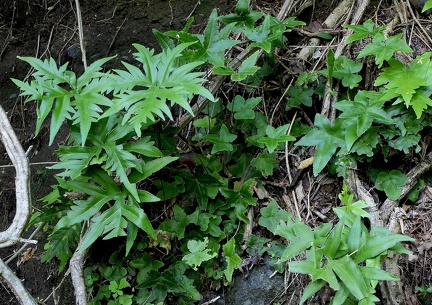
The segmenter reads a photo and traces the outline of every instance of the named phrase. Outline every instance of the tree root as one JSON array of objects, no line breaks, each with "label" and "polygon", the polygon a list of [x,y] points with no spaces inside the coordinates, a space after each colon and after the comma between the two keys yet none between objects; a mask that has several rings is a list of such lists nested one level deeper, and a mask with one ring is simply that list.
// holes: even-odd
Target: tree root
[{"label": "tree root", "polygon": [[[5,146],[7,153],[11,160],[16,170],[15,186],[16,190],[16,212],[13,221],[7,230],[0,233],[0,248],[5,248],[14,245],[18,242],[26,240],[21,237],[29,218],[31,210],[30,190],[29,181],[29,166],[26,154],[17,138],[4,110],[0,106],[0,132],[1,140]],[[36,302],[24,286],[22,282],[4,262],[0,258],[0,273],[3,277],[14,294],[21,304],[30,305],[36,305]],[[36,242],[34,241],[26,241],[29,242]]]}]

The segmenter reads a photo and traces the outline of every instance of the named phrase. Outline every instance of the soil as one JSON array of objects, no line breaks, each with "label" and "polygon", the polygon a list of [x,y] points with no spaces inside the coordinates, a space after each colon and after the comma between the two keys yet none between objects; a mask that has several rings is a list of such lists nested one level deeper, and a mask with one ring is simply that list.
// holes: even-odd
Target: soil
[{"label": "soil", "polygon": [[[54,152],[58,146],[67,139],[68,132],[65,127],[57,136],[55,144],[48,146],[48,126],[46,122],[39,134],[35,137],[36,113],[33,103],[24,104],[15,85],[11,82],[10,78],[25,79],[30,75],[29,66],[24,62],[18,60],[16,56],[31,56],[41,58],[52,57],[60,64],[69,61],[73,70],[78,73],[84,69],[77,53],[78,35],[74,1],[37,0],[27,1],[3,0],[0,6],[0,104],[8,113],[11,122],[25,150],[31,148],[30,152],[32,192],[35,208],[42,206],[38,199],[50,192],[50,185],[54,182],[52,170],[47,169],[48,163],[57,161]],[[133,51],[132,43],[139,43],[151,48],[158,49],[158,45],[152,33],[152,29],[162,30],[181,29],[190,15],[195,18],[192,30],[198,32],[204,28],[207,17],[215,7],[220,13],[234,10],[235,0],[224,0],[81,0],[86,53],[89,62],[104,57],[117,55],[110,65],[119,65],[121,60],[129,60]],[[11,261],[9,265],[23,281],[30,293],[44,304],[75,304],[74,297],[69,278],[57,273],[58,265],[41,263],[45,234],[42,230],[33,237],[39,241],[38,246],[30,260],[18,265],[21,255]],[[418,243],[411,249],[416,255],[405,259],[402,266],[403,276],[402,280],[412,304],[419,304],[414,290],[414,286],[421,286],[432,283],[430,264],[426,259],[431,256],[432,238],[428,194],[421,194],[418,205],[412,207],[408,216],[406,233],[418,239]],[[14,171],[3,148],[1,148],[0,166],[0,230],[6,228],[14,216],[15,210]],[[340,181],[326,178],[321,181],[321,187],[314,200],[318,210],[325,214],[336,200],[338,191],[333,185],[341,185]],[[335,6],[335,1],[317,1],[321,2],[316,8],[307,10],[298,18],[308,23],[314,20],[323,22],[329,13]],[[5,285],[0,291],[0,304],[18,304],[11,292]],[[279,1],[253,1],[259,8],[261,4],[277,15]],[[284,196],[279,188],[268,187],[268,191],[274,194],[274,198],[284,202]],[[0,256],[6,261],[19,247],[0,251]],[[385,19],[387,4],[377,16]],[[308,39],[296,41],[300,44]],[[303,179],[307,180],[310,175],[305,175]],[[371,4],[370,12],[375,9]],[[317,219],[312,217],[312,223]],[[294,71],[299,68],[294,66]],[[33,229],[26,236],[32,233]]]}]

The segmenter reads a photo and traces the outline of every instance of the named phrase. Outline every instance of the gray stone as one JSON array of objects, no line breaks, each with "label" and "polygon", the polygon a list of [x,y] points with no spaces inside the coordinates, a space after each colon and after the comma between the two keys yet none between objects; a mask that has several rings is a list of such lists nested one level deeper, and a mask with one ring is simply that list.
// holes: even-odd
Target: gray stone
[{"label": "gray stone", "polygon": [[264,259],[260,265],[255,265],[251,270],[247,271],[243,274],[239,274],[234,278],[234,282],[229,289],[225,300],[227,305],[267,305],[277,301],[277,297],[284,291],[284,275],[279,273],[274,274],[275,270],[268,264],[269,259]]}]

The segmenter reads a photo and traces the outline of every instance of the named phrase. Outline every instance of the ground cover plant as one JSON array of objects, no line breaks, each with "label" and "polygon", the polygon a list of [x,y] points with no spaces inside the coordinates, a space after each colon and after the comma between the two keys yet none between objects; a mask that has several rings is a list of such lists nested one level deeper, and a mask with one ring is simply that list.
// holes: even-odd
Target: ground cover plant
[{"label": "ground cover plant", "polygon": [[[258,203],[257,193],[265,188],[265,181],[274,175],[280,163],[279,152],[296,148],[302,155],[311,154],[312,174],[318,177],[325,169],[348,181],[353,170],[378,160],[386,161],[398,153],[421,152],[421,134],[430,128],[430,53],[421,54],[407,65],[398,58],[397,54],[413,52],[399,34],[388,36],[369,19],[361,25],[344,25],[354,33],[346,40],[347,45],[363,39],[371,39],[359,53],[356,60],[328,51],[326,68],[311,73],[301,72],[286,90],[288,98],[283,108],[294,118],[297,110],[310,111],[326,92],[338,97],[333,118],[316,112],[312,127],[303,119],[275,120],[265,112],[265,101],[255,89],[275,67],[275,50],[289,44],[289,32],[305,24],[292,17],[283,20],[251,9],[249,1],[239,0],[232,14],[220,16],[213,10],[202,34],[191,33],[192,17],[181,31],[154,32],[162,48],[161,53],[135,43],[134,62],[123,62],[123,67],[106,71],[102,68],[112,57],[96,60],[79,76],[66,65],[58,66],[54,60],[20,57],[35,70],[30,81],[13,80],[30,102],[37,103],[37,133],[46,119],[50,118],[50,144],[54,141],[59,129],[66,123],[70,129],[70,139],[56,151],[60,162],[50,168],[60,170],[52,192],[44,198],[44,209],[34,215],[31,224],[44,223],[50,233],[42,260],[60,260],[60,272],[67,266],[74,253],[96,252],[94,245],[102,240],[115,239],[117,247],[109,256],[86,267],[84,273],[90,304],[191,304],[200,301],[203,285],[213,286],[215,290],[231,282],[235,271],[242,261],[242,253],[254,248],[273,257],[273,267],[282,273],[287,261],[296,258],[286,265],[291,272],[309,274],[312,280],[303,293],[301,304],[327,284],[334,292],[332,304],[373,304],[379,301],[376,288],[379,281],[395,281],[397,277],[382,269],[380,264],[389,251],[411,253],[400,243],[414,239],[372,221],[364,223],[363,218],[372,218],[371,206],[360,199],[355,202],[346,185],[340,195],[341,207],[333,207],[335,224],[326,222],[314,228],[284,210],[273,200],[259,210],[260,235],[266,229],[273,234],[267,236],[247,235],[245,227],[252,222],[248,214]],[[369,179],[382,194],[395,202],[402,196],[409,181],[407,173],[388,162],[385,167],[370,168]],[[245,88],[242,94],[220,94],[207,89],[205,74],[207,70]],[[363,63],[359,60],[371,56],[378,71],[373,90],[361,89]],[[236,65],[237,58],[226,56],[236,47],[241,47],[245,58]],[[189,124],[175,124],[175,117],[189,116]],[[306,260],[297,258],[305,251]]]}]

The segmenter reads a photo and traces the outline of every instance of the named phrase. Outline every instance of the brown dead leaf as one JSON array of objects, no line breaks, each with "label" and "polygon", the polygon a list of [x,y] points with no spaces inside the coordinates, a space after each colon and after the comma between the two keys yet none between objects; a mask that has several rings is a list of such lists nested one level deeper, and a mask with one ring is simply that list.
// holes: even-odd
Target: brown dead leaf
[{"label": "brown dead leaf", "polygon": [[33,248],[28,248],[22,255],[20,259],[17,263],[17,266],[19,266],[30,260],[33,256],[36,250],[37,250],[37,246]]},{"label": "brown dead leaf", "polygon": [[299,166],[296,168],[300,169],[304,169],[312,165],[314,160],[314,157],[309,157],[311,158],[308,158],[300,162]]}]

